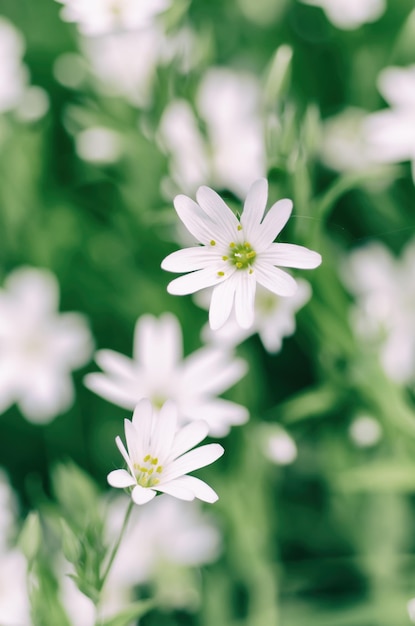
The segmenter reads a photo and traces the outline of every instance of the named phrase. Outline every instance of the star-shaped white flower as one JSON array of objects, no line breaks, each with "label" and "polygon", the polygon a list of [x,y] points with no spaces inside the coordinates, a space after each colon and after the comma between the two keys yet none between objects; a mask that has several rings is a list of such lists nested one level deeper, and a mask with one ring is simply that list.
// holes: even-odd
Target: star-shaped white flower
[{"label": "star-shaped white flower", "polygon": [[133,360],[112,350],[100,350],[96,355],[96,361],[105,372],[89,374],[85,379],[86,386],[104,398],[122,407],[133,410],[141,398],[148,397],[155,408],[159,407],[168,399],[174,401],[178,407],[179,417],[184,423],[201,418],[208,423],[211,435],[220,436],[226,435],[231,425],[240,424],[247,421],[249,414],[245,407],[224,399],[215,397],[237,382],[246,373],[247,367],[245,361],[232,357],[229,351],[212,347],[204,347],[183,359],[182,348],[182,334],[178,320],[173,314],[165,313],[158,319],[150,315],[144,315],[137,320],[134,336]]},{"label": "star-shaped white flower", "polygon": [[279,296],[293,296],[298,288],[293,276],[275,266],[309,269],[317,267],[321,262],[320,254],[298,245],[273,242],[289,219],[293,206],[291,200],[283,199],[274,204],[264,216],[266,206],[268,185],[266,179],[260,179],[253,184],[248,193],[240,221],[217,193],[205,186],[199,188],[196,195],[198,204],[186,196],[180,195],[175,198],[174,205],[179,217],[191,233],[202,245],[177,251],[166,257],[162,263],[162,269],[174,272],[191,272],[170,282],[168,286],[169,294],[186,295],[214,285],[209,312],[209,321],[212,329],[218,329],[225,323],[234,307],[237,323],[244,328],[250,328],[254,321],[254,303],[257,283]]},{"label": "star-shaped white flower", "polygon": [[196,498],[213,504],[218,498],[216,492],[203,481],[195,477],[186,475],[190,472],[210,464],[222,456],[224,449],[220,444],[214,443],[192,449],[206,437],[209,429],[207,424],[201,420],[177,430],[177,409],[173,402],[166,402],[158,413],[154,411],[151,402],[147,399],[143,399],[138,404],[134,412],[132,421],[125,420],[125,434],[127,450],[120,438],[116,437],[116,443],[129,469],[114,470],[108,476],[108,481],[111,486],[118,488],[132,488],[131,497],[136,504],[143,504],[153,499],[157,492],[166,493],[183,500],[192,500]]},{"label": "star-shaped white flower", "polygon": [[59,286],[54,275],[46,270],[30,268],[20,268],[11,273],[5,282],[4,289],[0,290],[0,413],[16,402],[27,419],[34,422],[48,422],[57,415],[70,407],[74,399],[74,391],[70,375],[71,371],[84,365],[90,358],[93,346],[92,338],[85,317],[77,313],[58,313]]}]

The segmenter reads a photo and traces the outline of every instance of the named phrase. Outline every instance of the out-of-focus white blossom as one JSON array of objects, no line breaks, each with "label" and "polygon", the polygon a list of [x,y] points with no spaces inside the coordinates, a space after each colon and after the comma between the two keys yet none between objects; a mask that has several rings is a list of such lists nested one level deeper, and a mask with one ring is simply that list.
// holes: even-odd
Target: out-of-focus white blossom
[{"label": "out-of-focus white blossom", "polygon": [[283,267],[313,269],[321,264],[321,255],[302,246],[274,242],[292,214],[292,201],[288,199],[277,201],[265,215],[268,192],[267,179],[260,179],[251,185],[239,220],[218,194],[208,187],[200,187],[196,194],[198,204],[188,197],[181,194],[174,199],[174,206],[182,222],[200,245],[176,251],[167,256],[162,263],[162,269],[186,274],[168,283],[168,292],[175,295],[187,295],[208,287],[213,287],[209,311],[209,322],[212,329],[216,330],[223,326],[234,309],[237,322],[244,330],[253,327],[255,316],[254,302],[257,283],[279,296],[292,297],[297,290],[297,284],[291,275],[279,268]]},{"label": "out-of-focus white blossom", "polygon": [[[153,580],[165,565],[195,567],[214,561],[218,556],[220,549],[220,532],[211,517],[203,512],[197,501],[185,502],[167,495],[162,495],[149,502],[147,506],[134,511],[121,545],[108,580],[109,585],[118,585],[130,587]],[[118,497],[110,509],[110,522],[115,537],[121,526],[125,507],[120,505]]]},{"label": "out-of-focus white blossom", "polygon": [[173,34],[167,35],[159,25],[155,24],[150,27],[137,31],[117,32],[98,37],[82,39],[80,45],[91,72],[97,82],[99,90],[106,95],[124,98],[135,107],[147,107],[152,101],[152,93],[158,67],[170,63],[174,63],[177,71],[187,73],[199,59],[201,47],[193,31],[184,28]]},{"label": "out-of-focus white blossom", "polygon": [[411,622],[415,623],[415,598],[410,599],[407,604],[407,609],[408,615],[411,621]]},{"label": "out-of-focus white blossom", "polygon": [[278,465],[288,465],[294,462],[297,457],[297,447],[295,442],[291,436],[280,426],[276,424],[262,424],[260,430],[262,449],[265,455],[269,460]]},{"label": "out-of-focus white blossom", "polygon": [[408,382],[415,377],[415,290],[414,283],[415,261],[415,243],[413,239],[406,247],[399,258],[395,258],[385,245],[378,243],[369,244],[351,253],[343,268],[344,281],[356,298],[356,304],[352,312],[352,321],[358,335],[378,344],[381,364],[389,377],[398,382]]},{"label": "out-of-focus white blossom", "polygon": [[24,416],[31,421],[41,423],[47,422],[70,407],[74,399],[74,390],[70,375],[71,371],[84,365],[90,358],[93,346],[91,335],[84,317],[77,313],[58,313],[59,286],[54,275],[47,270],[24,267],[16,270],[9,275],[0,294],[0,412],[4,411],[15,402]]},{"label": "out-of-focus white blossom", "polygon": [[143,399],[137,404],[131,421],[124,421],[127,449],[118,436],[116,443],[129,470],[122,469],[111,471],[107,478],[110,485],[116,488],[131,488],[131,496],[134,503],[140,505],[147,503],[155,497],[158,492],[169,494],[177,498],[190,501],[196,498],[212,504],[218,499],[216,492],[203,481],[193,476],[189,476],[188,473],[211,464],[225,452],[220,444],[208,444],[195,448],[207,435],[209,428],[206,422],[201,420],[195,421],[179,429],[177,427],[177,407],[169,400],[156,412],[148,399]]},{"label": "out-of-focus white blossom", "polygon": [[349,430],[350,437],[357,446],[362,447],[370,447],[375,445],[380,440],[382,433],[382,429],[380,423],[374,418],[368,415],[362,415],[355,418],[350,425]]},{"label": "out-of-focus white blossom", "polygon": [[26,88],[28,81],[28,73],[26,68],[23,64],[22,59],[24,52],[24,42],[22,37],[18,30],[8,21],[4,18],[0,16],[0,113],[14,109],[20,103]]},{"label": "out-of-focus white blossom", "polygon": [[[239,72],[226,68],[212,68],[204,76],[200,83],[196,99],[197,112],[206,126],[206,138],[200,131],[196,117],[189,104],[182,101],[173,101],[167,108],[162,118],[160,128],[160,139],[170,157],[170,173],[179,190],[191,194],[204,182],[208,181],[215,187],[226,188],[240,196],[244,196],[254,180],[265,175],[265,157],[262,124],[260,114],[260,88],[258,79],[253,74]],[[180,141],[179,128],[188,141]]]},{"label": "out-of-focus white blossom", "polygon": [[95,36],[120,30],[131,30],[143,28],[151,24],[156,16],[169,8],[172,0],[56,0],[64,5],[60,14],[63,20],[77,23],[79,29],[83,34]]},{"label": "out-of-focus white blossom", "polygon": [[322,161],[327,167],[340,172],[355,172],[370,168],[376,160],[369,146],[364,133],[364,123],[367,117],[367,111],[362,110],[354,107],[349,107],[336,115],[329,118],[324,121],[320,151]]},{"label": "out-of-focus white blossom", "polygon": [[[311,296],[311,288],[308,282],[302,279],[297,279],[298,288],[293,296],[283,298],[258,285],[255,296],[255,316],[253,326],[249,329],[244,329],[239,326],[233,314],[225,324],[219,329],[213,332],[207,323],[202,331],[202,337],[205,341],[231,348],[238,345],[251,335],[257,332],[267,352],[276,353],[281,350],[283,338],[292,335],[295,331],[295,313],[307,303]],[[210,290],[207,290],[200,294],[200,298],[195,298],[196,302],[205,308],[209,308]]]},{"label": "out-of-focus white blossom", "polygon": [[358,28],[363,24],[373,22],[380,18],[386,8],[386,0],[300,0],[309,5],[320,7],[324,10],[328,19],[337,27],[341,29],[350,30]]},{"label": "out-of-focus white blossom", "polygon": [[103,127],[92,127],[78,133],[75,138],[76,150],[79,157],[86,161],[101,164],[113,163],[118,160],[122,152],[122,139],[119,133],[111,129]]},{"label": "out-of-focus white blossom", "polygon": [[411,160],[413,177],[415,183],[415,64],[406,68],[390,67],[383,70],[379,75],[378,84],[379,90],[386,101],[390,104],[390,108],[369,115],[366,119],[364,128],[367,141],[377,162],[392,163]]},{"label": "out-of-focus white blossom", "polygon": [[234,358],[230,353],[214,347],[204,347],[183,359],[182,346],[182,334],[177,318],[167,312],[158,319],[148,314],[139,318],[135,326],[133,360],[112,350],[102,350],[96,353],[97,363],[105,372],[86,375],[85,382],[88,388],[108,400],[128,409],[133,409],[141,398],[150,398],[155,408],[159,407],[167,400],[172,400],[178,405],[179,419],[185,422],[202,419],[208,422],[211,434],[222,436],[228,433],[231,425],[244,423],[248,418],[248,412],[244,407],[227,400],[216,397],[238,381],[246,372],[246,364],[243,360]]},{"label": "out-of-focus white blossom", "polygon": [[26,580],[26,560],[22,553],[16,548],[11,546],[12,539],[16,539],[17,529],[17,504],[15,496],[5,473],[0,469],[0,624],[7,626],[31,626]]}]

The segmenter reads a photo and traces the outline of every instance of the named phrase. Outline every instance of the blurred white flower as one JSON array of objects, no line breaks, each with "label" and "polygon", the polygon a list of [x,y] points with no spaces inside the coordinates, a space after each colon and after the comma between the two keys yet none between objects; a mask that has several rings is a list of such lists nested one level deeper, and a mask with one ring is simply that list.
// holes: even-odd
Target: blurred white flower
[{"label": "blurred white flower", "polygon": [[144,315],[137,320],[134,336],[133,360],[112,350],[102,350],[97,352],[96,361],[105,372],[90,374],[85,377],[86,386],[109,401],[132,410],[141,398],[148,397],[152,402],[154,407],[159,408],[167,399],[172,400],[177,404],[180,420],[187,422],[197,419],[202,419],[208,423],[211,435],[222,436],[227,434],[231,425],[241,424],[247,421],[248,413],[245,407],[214,396],[223,392],[243,377],[247,369],[246,363],[241,359],[232,358],[230,354],[221,349],[206,347],[200,349],[184,359],[182,352],[182,334],[177,318],[167,312],[158,319],[149,315]]},{"label": "blurred white flower", "polygon": [[43,88],[36,86],[30,86],[25,91],[22,99],[16,108],[16,117],[22,121],[27,122],[34,122],[43,117],[49,111],[49,97],[47,92]]},{"label": "blurred white flower", "polygon": [[16,532],[15,523],[17,512],[17,504],[15,496],[5,472],[0,468],[0,553],[4,551],[7,547],[12,535]]},{"label": "blurred white flower", "polygon": [[386,101],[390,104],[391,108],[368,115],[365,122],[364,130],[366,138],[374,156],[378,162],[391,163],[406,161],[411,161],[413,178],[415,183],[415,64],[406,68],[390,67],[383,70],[379,75],[378,84],[379,90]]},{"label": "blurred white flower", "polygon": [[200,83],[196,99],[197,112],[203,121],[206,128],[206,137],[200,131],[195,113],[187,102],[178,100],[170,103],[166,109],[161,120],[159,131],[160,142],[170,157],[170,174],[177,187],[182,191],[193,194],[199,185],[208,180],[215,187],[227,188],[239,196],[245,195],[253,181],[265,174],[266,170],[262,123],[260,115],[260,87],[258,79],[253,74],[237,72],[226,68],[212,68],[205,74]]},{"label": "blurred white flower", "polygon": [[290,275],[276,266],[310,269],[317,267],[322,261],[319,254],[304,247],[292,244],[272,243],[288,220],[292,210],[292,200],[285,199],[275,203],[263,218],[267,201],[268,185],[266,179],[260,179],[253,184],[248,193],[240,221],[217,193],[207,187],[200,187],[196,195],[198,203],[183,195],[176,196],[174,203],[177,213],[186,227],[202,245],[173,252],[161,262],[164,270],[175,272],[190,272],[168,283],[168,292],[175,295],[186,295],[214,285],[209,312],[209,322],[213,330],[220,328],[228,319],[234,306],[237,323],[243,328],[249,328],[253,325],[255,316],[254,303],[257,282],[268,290],[280,296],[293,296],[297,289],[297,283]]},{"label": "blurred white flower", "polygon": [[8,21],[4,18],[0,16],[0,112],[8,111],[15,108],[22,100],[28,81],[28,73],[26,67],[22,64],[22,59],[24,52],[24,42],[22,37],[18,30]]},{"label": "blurred white flower", "polygon": [[22,553],[16,549],[12,549],[0,554],[0,623],[5,626],[31,626],[29,603],[27,592],[27,571],[26,560]]},{"label": "blurred white flower", "polygon": [[137,404],[131,421],[124,420],[127,450],[120,438],[116,438],[117,445],[127,465],[129,471],[124,469],[111,471],[107,478],[110,485],[117,488],[132,488],[131,493],[132,500],[137,504],[143,504],[154,498],[157,492],[166,493],[183,500],[192,500],[196,498],[213,504],[218,498],[216,492],[203,481],[187,474],[212,463],[225,452],[220,444],[209,444],[192,449],[206,437],[209,429],[207,423],[199,420],[177,429],[177,407],[168,400],[159,411],[154,411],[151,402],[147,399],[143,399]]},{"label": "blurred white flower", "polygon": [[280,426],[276,424],[262,424],[260,429],[262,448],[265,455],[269,460],[278,465],[288,465],[294,462],[297,457],[297,447],[295,442],[291,436]]},{"label": "blurred white flower", "polygon": [[[262,285],[257,285],[255,297],[255,316],[253,326],[248,329],[240,328],[233,313],[228,320],[220,329],[213,331],[207,323],[202,331],[202,337],[205,342],[209,342],[230,348],[238,345],[254,333],[258,334],[266,350],[270,353],[276,353],[281,350],[283,337],[292,335],[295,331],[295,313],[307,303],[311,296],[311,288],[307,280],[297,279],[297,290],[293,296],[283,298],[265,289]],[[199,293],[202,298],[195,298],[196,302],[209,309],[210,289]]]},{"label": "blurred white flower", "polygon": [[300,0],[309,5],[321,7],[326,14],[328,19],[338,28],[348,30],[356,29],[365,23],[373,22],[380,18],[386,8],[386,0]]},{"label": "blurred white flower", "polygon": [[74,392],[70,372],[89,361],[93,347],[91,335],[84,317],[76,313],[58,314],[59,287],[54,275],[47,270],[26,267],[17,269],[9,275],[0,294],[0,412],[4,411],[15,402],[24,416],[30,421],[41,423],[47,422],[70,407],[74,399]]},{"label": "blurred white flower", "polygon": [[196,117],[189,103],[184,100],[173,100],[166,108],[161,119],[159,129],[159,139],[162,146],[169,155],[169,164],[170,176],[179,189],[188,193],[193,193],[198,186],[204,181],[211,178],[208,149],[203,136],[198,126]]},{"label": "blurred white flower", "polygon": [[91,36],[112,32],[123,29],[136,29],[149,26],[157,15],[169,8],[172,0],[56,0],[64,5],[60,14],[63,20],[70,22],[76,22],[80,31],[84,34]]},{"label": "blurred white flower", "polygon": [[325,120],[323,126],[322,138],[320,148],[322,161],[327,167],[340,172],[357,172],[371,167],[377,161],[372,151],[369,146],[364,133],[364,123],[367,117],[367,111],[353,107],[348,107],[336,115]]},{"label": "blurred white flower", "polygon": [[[165,565],[195,567],[214,561],[219,555],[221,540],[219,530],[209,515],[203,512],[198,502],[184,502],[168,495],[162,495],[153,500],[145,507],[133,513],[109,577],[108,585],[113,586],[131,587],[153,580]],[[110,532],[114,539],[122,524],[124,511],[117,497],[111,507],[109,516]]]},{"label": "blurred white flower", "polygon": [[124,97],[135,106],[145,106],[150,102],[152,87],[164,40],[163,32],[155,26],[139,32],[125,32],[110,34],[105,36],[81,40],[81,47],[94,75],[98,79],[100,88],[105,94]]},{"label": "blurred white flower", "polygon": [[359,335],[376,342],[380,350],[380,361],[385,371],[390,378],[398,382],[408,382],[415,377],[415,291],[413,278],[415,269],[415,239],[406,246],[399,260],[393,257],[388,248],[380,243],[369,244],[351,253],[344,264],[342,273],[345,284],[356,297],[356,305],[352,311],[352,322]]},{"label": "blurred white flower", "polygon": [[355,418],[350,425],[349,430],[350,437],[357,446],[362,447],[372,447],[379,441],[382,435],[382,429],[380,423],[374,418],[368,415],[362,415]]},{"label": "blurred white flower", "polygon": [[415,598],[410,599],[407,604],[407,609],[408,615],[411,621],[411,622],[415,623]]},{"label": "blurred white flower", "polygon": [[75,138],[76,150],[79,157],[86,161],[100,164],[104,164],[116,162],[120,158],[122,151],[122,139],[120,134],[111,129],[103,127],[90,127],[78,133]]}]

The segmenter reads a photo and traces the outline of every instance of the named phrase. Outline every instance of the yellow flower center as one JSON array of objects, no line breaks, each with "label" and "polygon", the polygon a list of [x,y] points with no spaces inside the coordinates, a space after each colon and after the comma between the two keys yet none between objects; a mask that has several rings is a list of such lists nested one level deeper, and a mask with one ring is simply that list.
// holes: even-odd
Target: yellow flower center
[{"label": "yellow flower center", "polygon": [[249,242],[237,243],[231,242],[229,246],[229,250],[228,257],[223,257],[223,260],[227,260],[239,270],[243,270],[250,269],[254,262],[256,255],[256,253]]},{"label": "yellow flower center", "polygon": [[143,487],[150,488],[156,485],[160,482],[159,478],[163,470],[162,466],[158,462],[158,458],[147,454],[143,459],[142,463],[134,463],[135,476],[138,484]]}]

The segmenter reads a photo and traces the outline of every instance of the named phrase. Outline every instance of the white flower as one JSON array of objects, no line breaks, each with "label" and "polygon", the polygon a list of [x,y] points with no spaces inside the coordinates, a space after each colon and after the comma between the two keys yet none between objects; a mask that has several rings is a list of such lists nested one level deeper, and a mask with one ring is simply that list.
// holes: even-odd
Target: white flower
[{"label": "white flower", "polygon": [[170,6],[172,0],[56,0],[64,5],[61,14],[62,20],[78,23],[79,30],[86,35],[98,35],[122,29],[135,29],[145,27],[152,23],[155,17]]},{"label": "white flower", "polygon": [[276,424],[267,424],[263,423],[260,432],[262,440],[262,448],[266,457],[275,464],[280,465],[288,465],[294,462],[297,457],[297,447],[295,442],[293,439],[283,428]]},{"label": "white flower", "polygon": [[22,100],[28,80],[28,73],[26,67],[22,64],[22,59],[24,52],[24,44],[22,36],[13,25],[4,18],[0,17],[0,113],[14,109]]},{"label": "white flower", "polygon": [[120,157],[122,152],[122,138],[119,133],[111,129],[105,127],[95,126],[86,129],[78,133],[75,138],[76,149],[78,156],[86,161],[99,164],[115,163]]},{"label": "white flower", "polygon": [[5,282],[4,289],[0,291],[0,413],[16,402],[24,417],[34,422],[47,422],[71,406],[74,398],[74,392],[70,374],[71,370],[81,367],[89,360],[92,350],[92,340],[84,317],[76,313],[58,314],[59,286],[53,274],[46,270],[30,268],[20,268],[11,273]]},{"label": "white flower", "polygon": [[398,382],[408,382],[415,377],[415,292],[413,279],[415,268],[415,240],[406,245],[400,259],[394,258],[386,246],[375,242],[352,252],[344,265],[342,273],[345,284],[356,297],[356,305],[352,311],[352,323],[360,336],[370,340],[379,348],[381,364],[389,377]]},{"label": "white flower", "polygon": [[364,123],[368,113],[364,110],[353,107],[348,107],[336,115],[329,118],[324,121],[321,145],[320,148],[322,161],[327,167],[340,172],[357,172],[371,167],[376,160],[367,142],[364,132]]},{"label": "white flower", "polygon": [[17,516],[17,506],[16,499],[7,477],[4,471],[0,469],[0,553],[5,550],[13,532],[15,533],[15,520]]},{"label": "white flower", "polygon": [[117,445],[130,471],[124,469],[112,471],[108,476],[108,481],[111,486],[119,488],[132,488],[131,497],[136,504],[144,504],[156,496],[157,491],[168,494],[183,500],[192,500],[196,498],[212,503],[219,499],[215,491],[200,479],[186,474],[212,463],[223,454],[224,450],[220,444],[208,444],[195,449],[191,449],[206,437],[209,429],[207,424],[201,420],[177,430],[177,410],[173,402],[166,402],[158,412],[154,411],[150,401],[143,398],[134,411],[132,421],[125,420],[125,432],[127,451],[119,436],[116,440]]},{"label": "white flower", "polygon": [[134,336],[133,360],[111,350],[101,350],[96,355],[96,361],[105,372],[86,375],[85,382],[88,388],[110,401],[121,406],[132,410],[141,398],[148,397],[155,408],[159,407],[168,399],[173,400],[178,406],[179,418],[185,422],[201,418],[208,423],[211,435],[222,436],[228,433],[230,425],[244,423],[248,418],[248,412],[244,407],[224,399],[213,397],[223,392],[240,379],[246,372],[246,364],[242,359],[230,358],[229,354],[221,349],[205,347],[184,359],[182,353],[182,335],[178,320],[171,314],[166,313],[158,319],[149,315],[143,316],[137,320]]},{"label": "white flower", "polygon": [[329,20],[337,27],[341,29],[350,30],[355,29],[368,22],[373,22],[380,18],[386,8],[386,0],[300,0],[303,2],[310,5],[321,7],[325,12]]},{"label": "white flower", "polygon": [[368,415],[360,415],[353,420],[349,428],[349,435],[355,444],[360,447],[371,447],[377,444],[382,435],[382,429],[380,423],[374,418]]},{"label": "white flower", "polygon": [[159,131],[161,143],[170,157],[170,175],[178,188],[190,194],[194,193],[198,186],[207,180],[214,186],[228,189],[241,197],[245,195],[253,181],[264,175],[266,170],[262,123],[260,113],[260,84],[256,76],[247,72],[239,72],[226,68],[211,68],[203,77],[199,86],[196,99],[197,112],[202,119],[206,128],[206,137],[199,131],[199,123],[190,105],[185,101],[179,100],[171,102],[165,111],[161,120]]},{"label": "white flower", "polygon": [[413,598],[407,602],[407,610],[409,618],[412,623],[415,623],[415,598]]},{"label": "white flower", "polygon": [[[276,353],[281,349],[283,337],[292,335],[295,331],[295,313],[307,303],[311,296],[311,287],[307,281],[301,279],[297,280],[298,289],[292,297],[282,298],[258,285],[255,296],[255,317],[253,325],[248,329],[240,328],[233,314],[220,329],[214,331],[207,325],[203,328],[202,337],[205,341],[228,347],[235,347],[254,333],[258,334],[266,350],[271,353]],[[200,293],[204,297],[210,295],[205,291]],[[196,298],[197,302],[204,306],[200,298]]]},{"label": "white flower", "polygon": [[415,64],[406,68],[392,67],[384,69],[379,75],[378,84],[379,90],[386,101],[390,104],[391,108],[374,113],[368,116],[365,122],[365,135],[374,157],[378,162],[393,163],[403,161],[412,161],[412,175],[415,183]]},{"label": "white flower", "polygon": [[29,599],[27,592],[27,571],[26,560],[21,552],[16,549],[0,554],[0,624],[7,626],[30,626],[31,622],[30,617]]},{"label": "white flower", "polygon": [[134,106],[146,106],[151,100],[151,93],[161,52],[166,41],[160,29],[153,27],[139,32],[120,32],[83,40],[81,43],[81,47],[94,75],[98,81],[98,86],[106,95],[119,96],[123,97]]},{"label": "white flower", "polygon": [[[145,508],[133,513],[108,580],[110,586],[132,587],[153,580],[165,565],[174,566],[196,567],[215,560],[218,556],[220,548],[220,533],[209,515],[203,512],[197,501],[185,502],[167,495],[162,495],[149,502]],[[115,540],[123,521],[124,509],[118,498],[111,504],[109,518],[111,541]]]},{"label": "white flower", "polygon": [[253,184],[248,194],[240,221],[215,191],[207,187],[200,187],[196,195],[198,203],[183,195],[176,196],[174,203],[175,208],[184,225],[202,245],[177,251],[166,257],[162,263],[162,269],[174,272],[191,272],[174,280],[168,286],[168,292],[177,295],[189,294],[214,285],[209,312],[209,321],[212,329],[219,329],[229,317],[234,305],[236,320],[241,327],[250,328],[254,322],[254,309],[255,291],[257,283],[279,296],[293,296],[297,288],[295,280],[287,273],[276,266],[310,269],[318,266],[321,262],[321,255],[302,246],[273,242],[288,220],[292,210],[292,200],[285,199],[275,203],[263,218],[267,199],[267,180],[261,179]]}]

